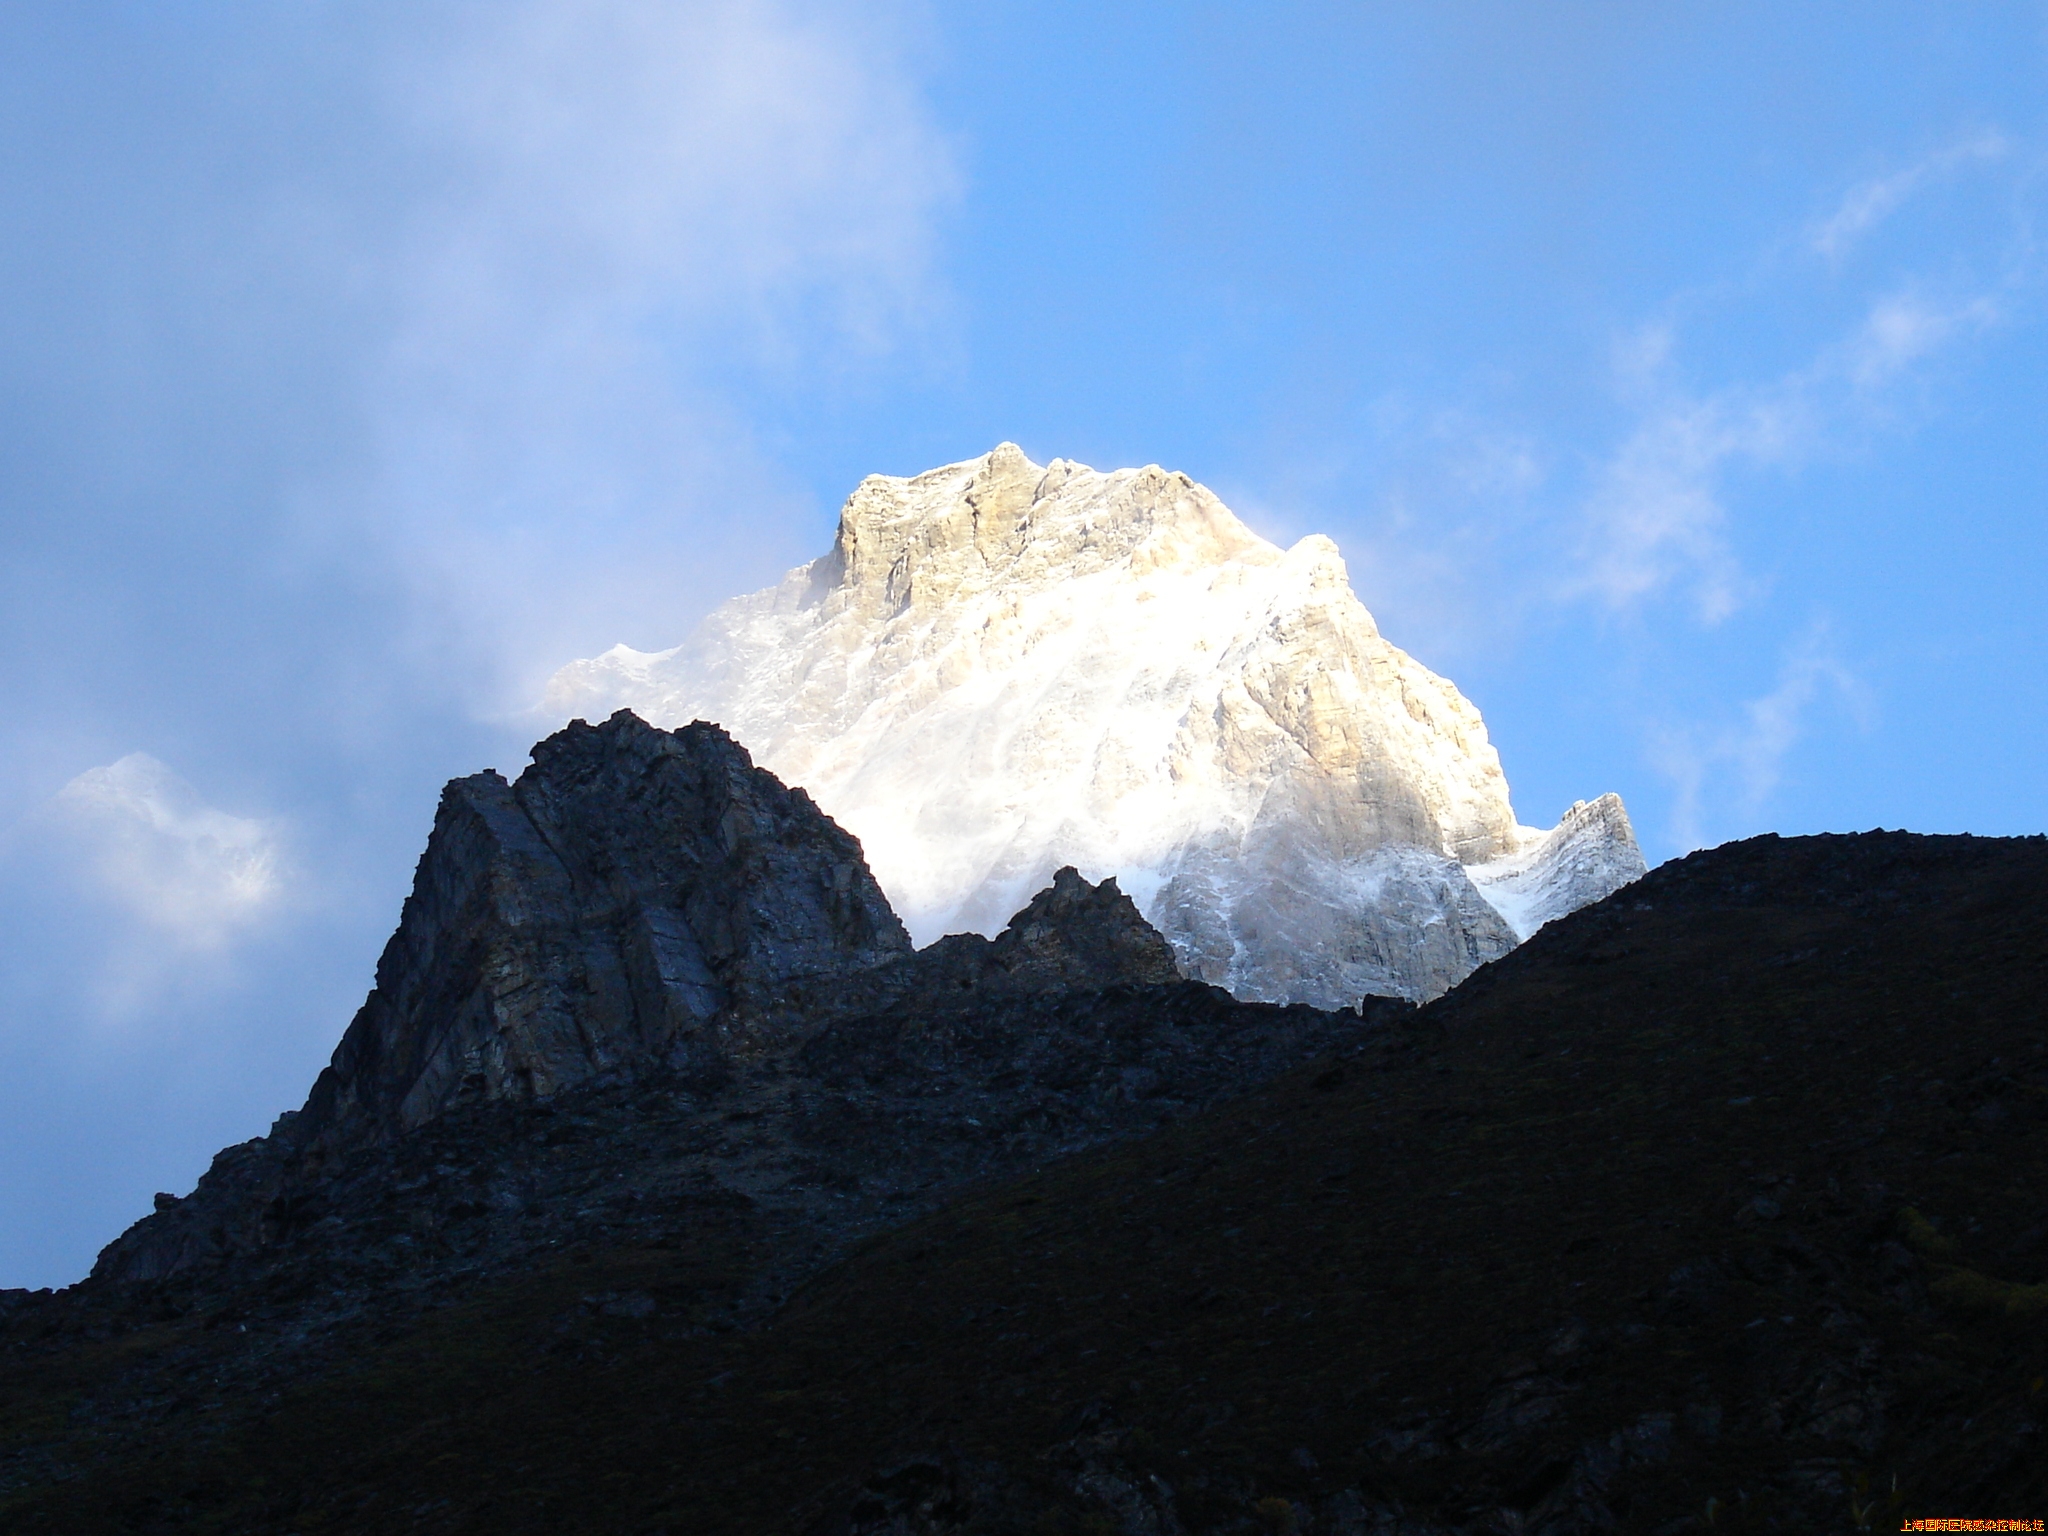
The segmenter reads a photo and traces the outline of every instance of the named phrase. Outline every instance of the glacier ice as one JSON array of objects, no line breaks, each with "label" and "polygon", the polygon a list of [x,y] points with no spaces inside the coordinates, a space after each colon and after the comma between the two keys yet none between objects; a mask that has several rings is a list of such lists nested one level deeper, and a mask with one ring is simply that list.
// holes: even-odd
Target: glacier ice
[{"label": "glacier ice", "polygon": [[559,670],[542,707],[557,720],[628,708],[660,726],[714,720],[860,838],[872,869],[918,943],[958,930],[993,933],[1065,864],[1096,880],[1113,874],[1172,943],[1183,970],[1247,998],[1345,1007],[1367,993],[1431,997],[1552,919],[1631,881],[1645,866],[1617,797],[1578,804],[1549,832],[1519,825],[1479,712],[1455,688],[1381,637],[1330,539],[1312,535],[1284,551],[1253,534],[1204,486],[1156,466],[1103,473],[1058,458],[1042,468],[1007,442],[984,456],[908,478],[870,476],[845,503],[833,549],[776,586],[723,604],[679,647],[649,654],[622,646]]}]

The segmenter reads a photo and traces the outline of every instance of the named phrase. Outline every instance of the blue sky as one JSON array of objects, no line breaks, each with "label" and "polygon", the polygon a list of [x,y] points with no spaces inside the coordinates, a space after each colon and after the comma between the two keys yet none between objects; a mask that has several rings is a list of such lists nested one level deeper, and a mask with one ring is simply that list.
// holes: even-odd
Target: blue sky
[{"label": "blue sky", "polygon": [[299,1099],[365,991],[446,777],[521,764],[546,673],[611,644],[672,645],[706,607],[824,549],[840,499],[867,472],[910,473],[1014,439],[1035,457],[1184,468],[1275,540],[1331,534],[1386,634],[1453,679],[1484,711],[1525,820],[1547,824],[1570,800],[1619,789],[1653,859],[1751,832],[1889,827],[2008,834],[2047,828],[2048,440],[2048,10],[2041,5],[754,5],[585,0],[130,4],[26,0],[0,14],[0,921],[0,1284],[63,1284],[123,1225]]}]

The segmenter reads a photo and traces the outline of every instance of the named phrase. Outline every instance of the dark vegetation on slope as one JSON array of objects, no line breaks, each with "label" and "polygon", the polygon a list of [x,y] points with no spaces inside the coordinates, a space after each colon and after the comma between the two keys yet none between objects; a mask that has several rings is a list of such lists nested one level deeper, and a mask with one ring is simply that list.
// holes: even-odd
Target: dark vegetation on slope
[{"label": "dark vegetation on slope", "polygon": [[[15,1451],[0,1518],[19,1531],[491,1531],[893,1533],[1802,1531],[1897,1529],[1903,1516],[2048,1516],[2048,1010],[2048,843],[1872,834],[1744,843],[1693,856],[1548,929],[1432,1006],[1156,1135],[1084,1151],[881,1232],[759,1312],[726,1308],[755,1282],[765,1241],[744,1206],[690,1210],[676,1247],[601,1223],[500,1278],[449,1291],[438,1307],[352,1325],[350,1352],[212,1399],[207,1382],[251,1353],[268,1299],[188,1292],[195,1310],[136,1328],[178,1280],[16,1302],[0,1422]],[[947,1074],[914,1006],[833,1070]],[[1167,995],[1130,991],[1114,1004],[1129,1028]]]}]

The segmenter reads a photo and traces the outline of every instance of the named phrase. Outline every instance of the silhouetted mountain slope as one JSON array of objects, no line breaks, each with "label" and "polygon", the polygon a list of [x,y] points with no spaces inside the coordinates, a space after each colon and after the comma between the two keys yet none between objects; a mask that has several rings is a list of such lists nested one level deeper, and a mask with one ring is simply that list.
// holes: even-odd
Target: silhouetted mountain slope
[{"label": "silhouetted mountain slope", "polygon": [[[1109,880],[1094,888],[1067,869],[995,939],[954,935],[916,954],[867,870],[858,843],[711,725],[657,731],[623,710],[600,728],[577,722],[536,746],[533,766],[512,786],[488,771],[450,784],[373,989],[300,1111],[282,1117],[270,1135],[224,1151],[190,1198],[170,1199],[105,1250],[94,1274],[106,1280],[145,1280],[319,1242],[355,1245],[355,1209],[408,1158],[394,1143],[458,1109],[549,1100],[579,1085],[666,1081],[645,1113],[688,1121],[707,1104],[794,1126],[811,1113],[764,1085],[788,1076],[783,1059],[825,1024],[910,1005],[939,1008],[1120,985],[1183,987],[1165,943]],[[455,1154],[461,1207],[492,1234],[469,1247],[502,1267],[539,1231],[524,1217],[564,1197],[504,1149],[503,1117],[466,1118],[443,1134],[475,1149]],[[788,1146],[781,1168],[750,1167],[745,1194],[813,1175],[844,1186],[855,1175]],[[1085,1113],[1064,1120],[1072,1145],[1119,1117]],[[1102,1064],[1086,1045],[1066,1051],[1066,1068],[1083,1076]],[[1195,1010],[1238,1019],[1278,1015],[1234,1012],[1205,991]],[[1016,1167],[1020,1148],[1007,1147],[993,1163]],[[604,1155],[630,1162],[637,1154],[622,1144]]]},{"label": "silhouetted mountain slope", "polygon": [[[381,1337],[366,1326],[354,1355],[208,1410],[214,1376],[257,1348],[264,1295],[136,1328],[180,1280],[16,1303],[1,1410],[14,1449],[3,1516],[18,1530],[798,1532],[1541,1532],[1897,1529],[1903,1515],[2036,1516],[2048,1507],[2042,1380],[2048,1376],[2048,1015],[2048,842],[1872,835],[1750,842],[1691,856],[1556,924],[1422,1011],[1158,1134],[1085,1151],[881,1233],[737,1329],[712,1299],[742,1290],[760,1257],[743,1219],[706,1211],[681,1247],[652,1249],[604,1233]],[[806,1070],[941,1087],[999,1014],[910,1002]],[[1189,993],[1107,990],[1138,1012]],[[54,1483],[105,1447],[89,1483]],[[182,1378],[186,1403],[144,1398]]]},{"label": "silhouetted mountain slope", "polygon": [[[863,864],[858,844],[709,725],[658,732],[624,711],[598,728],[577,724],[542,743],[515,786],[489,773],[451,783],[375,988],[300,1112],[282,1116],[270,1135],[223,1151],[189,1197],[171,1198],[106,1249],[91,1281],[60,1296],[0,1296],[31,1422],[55,1372],[94,1371],[93,1338],[120,1338],[118,1383],[104,1382],[64,1448],[16,1443],[0,1487],[61,1478],[205,1425],[194,1397],[240,1409],[338,1365],[493,1280],[545,1271],[565,1253],[624,1245],[681,1256],[662,1294],[697,1328],[749,1325],[858,1235],[904,1221],[963,1189],[1191,1113],[1362,1034],[1371,1018],[1249,1003],[1178,976],[1167,944],[1109,879],[1093,886],[1066,868],[995,937],[953,936],[913,953]],[[1405,1011],[1382,999],[1372,1019]]]}]

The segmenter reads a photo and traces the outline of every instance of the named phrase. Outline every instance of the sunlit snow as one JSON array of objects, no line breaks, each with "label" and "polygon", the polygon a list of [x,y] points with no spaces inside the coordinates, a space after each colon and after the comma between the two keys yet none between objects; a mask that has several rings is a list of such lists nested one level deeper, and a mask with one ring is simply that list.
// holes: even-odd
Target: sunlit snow
[{"label": "sunlit snow", "polygon": [[1094,879],[1113,874],[1173,943],[1184,970],[1249,997],[1348,1005],[1366,992],[1432,995],[1550,919],[1640,873],[1642,862],[1618,800],[1577,808],[1556,836],[1518,825],[1479,713],[1455,688],[1385,641],[1354,594],[1335,544],[1314,535],[1283,551],[1254,535],[1206,488],[1156,467],[1101,473],[1060,460],[1041,468],[1009,445],[911,479],[870,477],[847,502],[833,551],[771,588],[725,604],[683,646],[651,654],[620,647],[559,671],[543,706],[558,719],[629,707],[659,725],[711,718],[860,837],[876,875],[920,943],[950,931],[994,931],[1065,863]]}]

